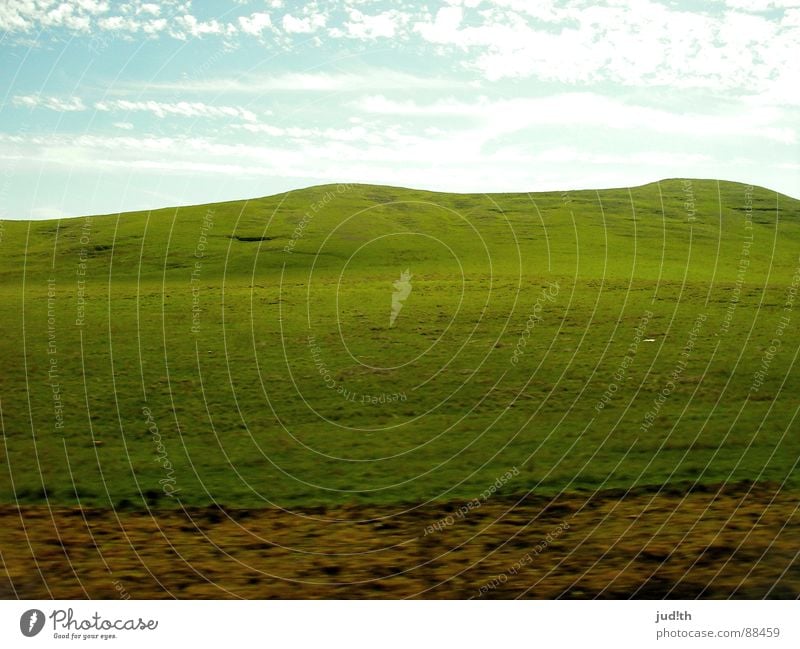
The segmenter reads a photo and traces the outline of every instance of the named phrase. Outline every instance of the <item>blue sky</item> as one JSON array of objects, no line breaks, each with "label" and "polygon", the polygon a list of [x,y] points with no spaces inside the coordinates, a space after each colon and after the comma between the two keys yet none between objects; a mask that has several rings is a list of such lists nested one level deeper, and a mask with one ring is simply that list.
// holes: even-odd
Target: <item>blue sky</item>
[{"label": "blue sky", "polygon": [[2,0],[0,10],[0,218],[49,218],[261,196],[326,182],[368,182],[449,191],[527,191],[628,186],[673,176],[727,179],[755,183],[800,198],[800,149],[797,132],[800,102],[800,0],[603,0],[599,1],[454,0],[423,2],[258,0],[230,2],[71,0]]}]

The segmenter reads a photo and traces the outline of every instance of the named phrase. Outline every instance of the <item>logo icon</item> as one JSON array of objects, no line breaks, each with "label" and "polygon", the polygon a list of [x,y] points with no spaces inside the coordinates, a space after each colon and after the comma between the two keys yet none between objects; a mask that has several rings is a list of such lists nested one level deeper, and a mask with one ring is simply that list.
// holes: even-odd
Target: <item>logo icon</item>
[{"label": "logo icon", "polygon": [[400,279],[392,283],[395,290],[392,295],[392,307],[389,326],[393,327],[398,316],[403,307],[403,304],[410,294],[412,289],[411,279],[412,275],[407,268],[401,275]]},{"label": "logo icon", "polygon": [[35,636],[43,629],[45,622],[45,616],[43,612],[37,609],[30,609],[22,614],[20,621],[20,629],[23,635],[27,637],[31,637]]}]

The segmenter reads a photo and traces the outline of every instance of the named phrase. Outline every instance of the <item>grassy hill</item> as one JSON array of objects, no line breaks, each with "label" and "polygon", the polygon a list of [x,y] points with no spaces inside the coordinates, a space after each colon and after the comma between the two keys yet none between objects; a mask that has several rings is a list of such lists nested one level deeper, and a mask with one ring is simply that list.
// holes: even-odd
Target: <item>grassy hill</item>
[{"label": "grassy hill", "polygon": [[[632,189],[525,194],[461,195],[362,185],[322,186],[254,200],[56,221],[5,221],[0,232],[0,423],[0,501],[125,506],[223,503],[234,507],[413,502],[477,498],[495,483],[504,495],[667,485],[677,489],[734,481],[778,482],[797,487],[800,312],[793,299],[800,284],[800,202],[761,188],[714,181],[671,180]],[[407,269],[411,274],[409,295],[393,307],[394,284]]]}]

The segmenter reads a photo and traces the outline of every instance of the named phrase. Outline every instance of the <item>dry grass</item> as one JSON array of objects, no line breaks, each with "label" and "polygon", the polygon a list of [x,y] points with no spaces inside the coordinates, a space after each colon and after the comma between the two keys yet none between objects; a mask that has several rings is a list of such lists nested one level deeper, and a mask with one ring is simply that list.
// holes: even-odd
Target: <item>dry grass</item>
[{"label": "dry grass", "polygon": [[492,500],[438,531],[425,535],[425,528],[454,513],[461,503],[421,507],[403,513],[390,506],[351,506],[297,510],[290,513],[274,509],[240,510],[202,508],[152,513],[34,506],[0,508],[0,595],[6,598],[114,598],[126,593],[133,598],[497,598],[665,598],[797,598],[800,594],[800,564],[797,560],[800,525],[797,494],[761,485],[754,487],[748,484],[693,492],[567,495],[552,499]]}]

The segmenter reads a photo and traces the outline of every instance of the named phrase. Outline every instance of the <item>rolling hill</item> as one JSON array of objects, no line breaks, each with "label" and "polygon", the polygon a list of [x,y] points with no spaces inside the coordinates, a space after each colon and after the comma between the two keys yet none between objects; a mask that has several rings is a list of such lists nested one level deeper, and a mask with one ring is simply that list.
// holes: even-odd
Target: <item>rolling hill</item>
[{"label": "rolling hill", "polygon": [[770,483],[796,489],[800,439],[797,435],[800,255],[800,202],[765,189],[726,182],[676,179],[630,189],[519,194],[447,194],[369,185],[321,186],[253,200],[51,221],[5,221],[0,242],[0,411],[3,437],[0,500],[9,503],[83,505],[120,508],[189,506],[284,507],[341,504],[397,505],[479,498],[490,487],[502,495],[666,488],[684,490],[726,483]]}]

